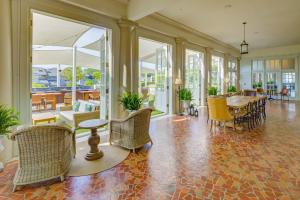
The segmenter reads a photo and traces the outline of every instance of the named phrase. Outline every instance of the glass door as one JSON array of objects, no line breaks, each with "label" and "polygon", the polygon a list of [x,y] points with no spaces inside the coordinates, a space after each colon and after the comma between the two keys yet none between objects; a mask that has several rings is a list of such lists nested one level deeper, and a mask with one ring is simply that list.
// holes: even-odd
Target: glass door
[{"label": "glass door", "polygon": [[203,67],[203,60],[204,56],[203,53],[197,51],[189,50],[191,49],[186,49],[185,54],[185,88],[187,88],[191,90],[193,98],[192,103],[198,106],[200,105],[201,99],[201,83],[202,79],[201,75],[201,71]]},{"label": "glass door", "polygon": [[288,89],[290,97],[295,98],[296,96],[295,78],[295,72],[283,72],[282,75],[282,87]]},{"label": "glass door", "polygon": [[142,97],[143,101],[143,107],[150,107],[154,109],[152,115],[168,114],[169,110],[169,102],[168,104],[169,96],[169,78],[168,80],[169,72],[169,63],[168,63],[170,52],[170,45],[163,43],[143,38],[139,38],[139,91]]},{"label": "glass door", "polygon": [[221,57],[216,56],[212,56],[211,76],[211,81],[210,85],[217,88],[218,92],[222,94],[224,92],[223,89],[224,75],[223,58]]},{"label": "glass door", "polygon": [[109,107],[109,75],[111,63],[111,30],[104,28],[80,23],[69,20],[37,13],[33,13],[32,48],[32,115],[33,123],[46,123],[58,120],[63,121],[67,125],[74,128],[74,117],[80,115],[86,119],[97,118],[108,119]]}]

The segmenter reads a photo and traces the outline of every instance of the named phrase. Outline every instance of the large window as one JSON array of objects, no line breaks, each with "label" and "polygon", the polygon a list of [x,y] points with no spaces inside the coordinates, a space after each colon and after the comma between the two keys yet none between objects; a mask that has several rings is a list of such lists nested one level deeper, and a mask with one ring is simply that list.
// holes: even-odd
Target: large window
[{"label": "large window", "polygon": [[171,45],[163,43],[144,38],[139,38],[139,91],[142,97],[143,101],[143,107],[150,107],[154,109],[154,112],[152,112],[152,115],[164,114],[168,113],[169,104],[168,102],[169,88],[168,75],[169,77],[170,63],[169,63],[171,52]]},{"label": "large window", "polygon": [[282,86],[287,89],[288,89],[291,97],[295,97],[295,72],[283,72],[282,75]]},{"label": "large window", "polygon": [[254,60],[252,64],[252,81],[253,87],[259,86],[260,87],[264,86],[263,85],[264,79],[264,61],[262,60]]},{"label": "large window", "polygon": [[193,100],[192,103],[198,105],[200,105],[201,97],[201,88],[201,82],[202,78],[201,75],[201,71],[203,67],[203,62],[204,54],[200,52],[187,49],[186,48],[185,59],[185,88],[187,88],[191,90],[193,96]]},{"label": "large window", "polygon": [[219,93],[223,93],[223,87],[224,73],[223,62],[223,58],[221,57],[216,56],[212,56],[212,60],[211,73],[210,85],[214,87],[217,87]]},{"label": "large window", "polygon": [[237,84],[237,65],[236,60],[229,60],[228,65],[228,72],[229,86],[235,86],[236,88]]},{"label": "large window", "polygon": [[286,58],[284,59],[275,59],[257,60],[253,60],[252,65],[252,81],[253,87],[262,87],[266,90],[271,90],[276,92],[280,92],[282,88],[287,88],[291,97],[296,97],[295,74],[295,58]]},{"label": "large window", "polygon": [[37,121],[46,122],[49,118],[53,119],[58,118],[63,121],[65,121],[67,125],[72,126],[73,114],[81,113],[83,117],[87,117],[92,114],[97,117],[104,119],[108,119],[109,105],[109,78],[111,51],[111,30],[101,27],[80,23],[65,19],[36,13],[33,13],[32,48],[32,112],[33,122]]}]

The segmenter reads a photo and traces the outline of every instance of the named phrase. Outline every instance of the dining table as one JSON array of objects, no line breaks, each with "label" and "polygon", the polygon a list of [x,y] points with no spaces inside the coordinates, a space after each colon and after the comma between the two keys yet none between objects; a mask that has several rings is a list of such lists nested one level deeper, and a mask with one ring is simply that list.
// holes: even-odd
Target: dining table
[{"label": "dining table", "polygon": [[[235,96],[227,97],[227,105],[231,114],[234,116],[237,116],[246,109],[247,105],[251,102],[258,101],[263,98],[266,98],[266,96],[260,95],[256,96]],[[241,131],[244,129],[242,126],[239,126],[235,125],[235,129]],[[233,127],[234,126],[233,123],[229,123],[225,125],[229,127]]]},{"label": "dining table", "polygon": [[230,96],[232,97],[227,97],[227,105],[229,108],[238,109],[246,107],[250,102],[258,101],[259,100],[265,97],[266,96]]}]

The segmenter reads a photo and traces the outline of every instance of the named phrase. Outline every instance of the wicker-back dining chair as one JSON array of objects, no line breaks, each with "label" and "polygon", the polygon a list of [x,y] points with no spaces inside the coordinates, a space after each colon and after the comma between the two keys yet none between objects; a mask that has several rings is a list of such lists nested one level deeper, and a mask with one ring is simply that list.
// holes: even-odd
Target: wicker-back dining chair
[{"label": "wicker-back dining chair", "polygon": [[126,118],[122,120],[111,120],[110,123],[110,144],[115,143],[125,148],[132,150],[135,152],[135,149],[140,147],[149,142],[152,144],[152,141],[149,134],[149,128],[152,109],[150,108],[144,108],[132,113]]},{"label": "wicker-back dining chair", "polygon": [[40,125],[36,126],[31,126],[19,128],[12,134],[11,139],[17,141],[19,152],[19,165],[13,181],[14,186],[13,191],[17,188],[15,187],[30,184],[40,182],[56,178],[60,178],[62,182],[64,179],[64,175],[68,172],[73,155],[74,145],[74,132],[68,128],[55,125]]}]

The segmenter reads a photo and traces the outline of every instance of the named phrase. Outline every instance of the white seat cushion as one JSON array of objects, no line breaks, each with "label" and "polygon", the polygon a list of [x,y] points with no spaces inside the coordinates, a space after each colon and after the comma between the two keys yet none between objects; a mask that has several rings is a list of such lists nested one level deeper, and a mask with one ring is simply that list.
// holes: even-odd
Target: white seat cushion
[{"label": "white seat cushion", "polygon": [[73,121],[73,114],[76,112],[74,111],[61,111],[60,114],[61,115],[65,118],[70,121]]}]

